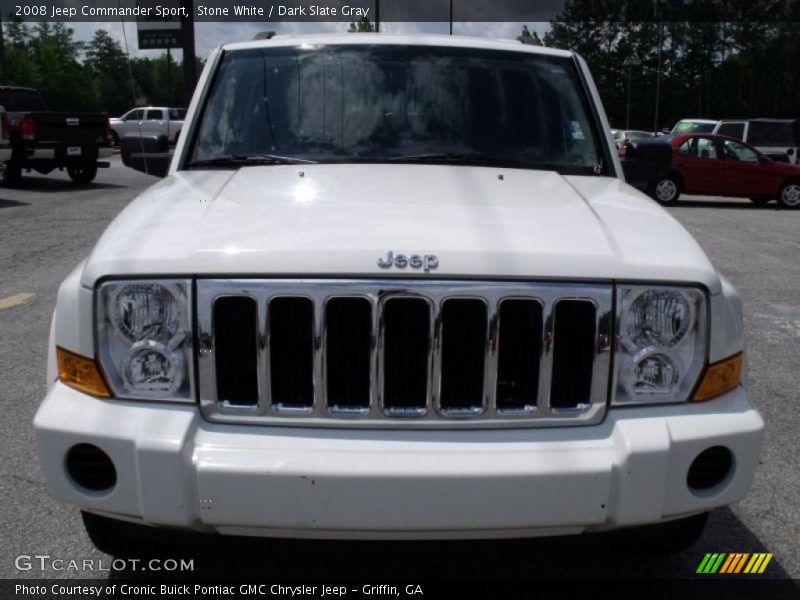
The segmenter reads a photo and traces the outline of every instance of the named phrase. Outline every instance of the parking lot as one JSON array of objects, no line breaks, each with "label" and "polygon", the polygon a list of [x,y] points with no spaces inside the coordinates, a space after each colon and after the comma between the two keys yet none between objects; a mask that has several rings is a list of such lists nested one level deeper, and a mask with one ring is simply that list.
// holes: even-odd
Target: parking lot
[{"label": "parking lot", "polygon": [[[214,574],[272,577],[397,577],[412,578],[489,576],[501,578],[560,576],[593,578],[622,577],[684,578],[692,576],[705,552],[769,552],[775,555],[764,577],[800,578],[800,462],[798,458],[800,321],[800,211],[779,210],[774,203],[760,207],[746,200],[684,196],[670,212],[690,230],[716,265],[738,288],[744,300],[752,398],[768,425],[757,477],[747,498],[730,509],[715,510],[702,540],[686,553],[669,557],[609,553],[591,544],[575,553],[571,543],[355,544],[264,543],[245,553],[204,551],[196,563],[195,575]],[[45,392],[46,348],[50,318],[60,280],[83,258],[110,220],[142,190],[156,180],[124,168],[115,156],[110,169],[101,170],[94,185],[74,186],[65,175],[27,176],[18,189],[0,188],[0,401],[2,508],[0,512],[0,538],[4,539],[0,578],[41,577],[39,570],[17,571],[14,558],[22,554],[45,554],[66,559],[101,558],[84,534],[78,510],[49,499],[38,467],[32,424],[33,415]],[[59,571],[47,575],[66,577],[110,577],[108,572]]]}]

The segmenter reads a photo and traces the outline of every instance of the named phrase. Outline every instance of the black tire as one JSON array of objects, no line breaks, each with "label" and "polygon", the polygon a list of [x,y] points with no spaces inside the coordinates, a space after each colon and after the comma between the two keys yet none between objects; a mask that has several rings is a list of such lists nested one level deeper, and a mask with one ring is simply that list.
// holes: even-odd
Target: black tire
[{"label": "black tire", "polygon": [[117,147],[121,146],[120,145],[120,139],[117,133],[113,131],[111,132],[112,142],[112,146]]},{"label": "black tire", "polygon": [[778,202],[783,208],[794,209],[800,209],[800,180],[792,180],[785,183],[781,188],[777,198]]},{"label": "black tire", "polygon": [[676,176],[669,174],[658,179],[651,183],[649,187],[649,194],[657,201],[662,204],[673,204],[677,202],[682,191],[682,187],[680,182]]},{"label": "black tire", "polygon": [[22,175],[22,171],[21,166],[7,162],[2,170],[3,175],[2,179],[4,185],[10,187],[17,186],[20,182]]},{"label": "black tire", "polygon": [[771,198],[757,197],[751,197],[750,200],[755,204],[761,206],[765,205],[770,202]]},{"label": "black tire", "polygon": [[87,184],[91,182],[95,179],[97,172],[97,166],[93,164],[85,164],[80,167],[68,167],[67,170],[68,174],[72,181],[78,184]]}]

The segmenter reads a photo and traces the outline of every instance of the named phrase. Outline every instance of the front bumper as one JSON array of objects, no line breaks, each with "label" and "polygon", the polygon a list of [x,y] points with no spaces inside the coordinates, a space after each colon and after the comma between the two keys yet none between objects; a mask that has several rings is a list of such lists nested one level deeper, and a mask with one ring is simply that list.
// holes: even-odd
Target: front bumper
[{"label": "front bumper", "polygon": [[[322,429],[213,424],[203,420],[196,405],[143,403],[95,399],[56,382],[36,414],[35,427],[43,473],[52,497],[91,511],[143,523],[230,534],[290,537],[416,539],[513,537],[575,533],[660,522],[735,502],[745,495],[756,469],[764,424],[742,388],[705,404],[610,409],[603,423],[593,426],[511,430],[421,431]],[[108,492],[91,492],[76,485],[65,470],[65,454],[78,443],[94,444],[106,452],[117,466],[117,484]],[[686,484],[688,466],[701,451],[717,445],[730,449],[734,458],[731,474],[715,488],[693,493]]]}]

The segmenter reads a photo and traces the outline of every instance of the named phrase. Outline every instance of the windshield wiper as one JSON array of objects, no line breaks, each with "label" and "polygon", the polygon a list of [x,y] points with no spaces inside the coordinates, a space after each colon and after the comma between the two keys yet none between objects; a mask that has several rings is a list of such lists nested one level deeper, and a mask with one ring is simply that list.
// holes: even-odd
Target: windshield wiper
[{"label": "windshield wiper", "polygon": [[315,164],[316,161],[284,156],[269,154],[230,154],[209,159],[193,161],[188,164],[186,168],[209,167],[236,167],[256,165],[297,164]]},{"label": "windshield wiper", "polygon": [[539,168],[537,164],[532,163],[477,153],[439,152],[427,153],[394,157],[390,159],[391,161],[404,162],[421,162],[425,161],[470,164],[480,164],[490,166],[498,166],[532,168]]}]

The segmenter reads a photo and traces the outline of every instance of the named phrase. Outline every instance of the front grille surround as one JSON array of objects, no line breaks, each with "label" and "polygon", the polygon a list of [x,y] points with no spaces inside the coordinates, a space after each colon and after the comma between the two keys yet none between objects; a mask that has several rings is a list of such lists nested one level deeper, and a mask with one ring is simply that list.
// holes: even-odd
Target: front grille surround
[{"label": "front grille surround", "polygon": [[[575,283],[439,281],[419,280],[199,279],[197,283],[198,377],[201,410],[206,419],[216,422],[328,427],[417,428],[537,427],[596,424],[603,419],[608,399],[613,325],[613,288],[611,284],[579,284]],[[362,298],[370,302],[372,326],[370,340],[369,407],[329,406],[327,398],[326,362],[327,334],[325,321],[326,303],[332,298]],[[425,406],[408,411],[386,406],[384,396],[384,309],[388,301],[415,297],[426,302],[430,312],[429,322]],[[313,405],[304,407],[273,405],[270,389],[270,339],[268,329],[268,305],[274,298],[308,298],[313,304]],[[442,331],[442,308],[445,301],[456,299],[483,301],[487,308],[482,401],[480,406],[448,409],[441,407]],[[256,300],[258,396],[252,405],[239,405],[218,401],[215,363],[215,339],[212,318],[216,298],[243,296]],[[507,300],[534,301],[541,309],[542,336],[539,355],[537,403],[518,407],[497,408],[496,403],[500,318],[500,304]],[[589,301],[596,309],[590,397],[576,406],[562,409],[551,407],[549,402],[553,364],[553,334],[557,327],[554,319],[557,303],[566,300]]]}]

